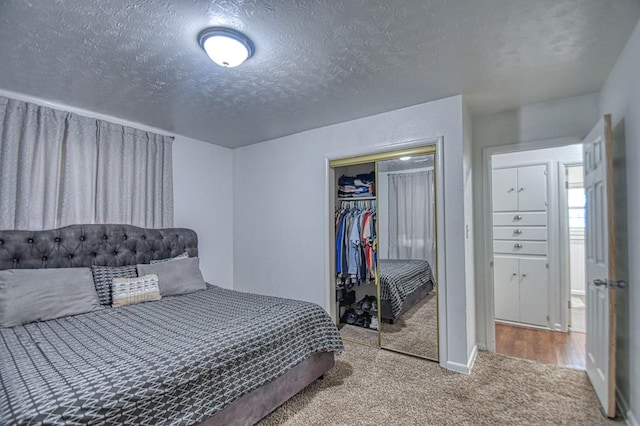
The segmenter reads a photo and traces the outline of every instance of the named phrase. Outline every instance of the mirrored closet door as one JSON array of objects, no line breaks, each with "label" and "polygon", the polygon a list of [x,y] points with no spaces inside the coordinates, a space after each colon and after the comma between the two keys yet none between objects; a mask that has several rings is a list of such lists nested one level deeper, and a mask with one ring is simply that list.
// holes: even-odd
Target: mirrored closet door
[{"label": "mirrored closet door", "polygon": [[332,248],[332,291],[335,296],[335,311],[336,322],[344,340],[409,354],[438,361],[438,309],[436,293],[436,242],[435,145],[420,148],[331,161],[334,183],[332,236],[335,243]]},{"label": "mirrored closet door", "polygon": [[435,280],[436,251],[435,188],[434,155],[430,154],[379,161],[378,168],[379,237],[378,263],[381,298],[381,347],[431,359],[438,360],[438,311]]}]

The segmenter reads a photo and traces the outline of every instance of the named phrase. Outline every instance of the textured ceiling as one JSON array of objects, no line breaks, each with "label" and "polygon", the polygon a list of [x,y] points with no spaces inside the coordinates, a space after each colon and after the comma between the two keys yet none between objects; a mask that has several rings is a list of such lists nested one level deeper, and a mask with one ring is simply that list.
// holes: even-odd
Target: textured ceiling
[{"label": "textured ceiling", "polygon": [[[0,87],[164,129],[168,131],[233,148],[309,129],[462,93],[466,94],[473,113],[494,112],[527,103],[598,91],[640,15],[639,0],[393,0],[220,0],[216,1],[182,0],[1,0],[0,5]],[[197,32],[210,25],[228,26],[245,32],[256,43],[256,55],[237,69],[223,69],[212,63],[196,42]]]}]

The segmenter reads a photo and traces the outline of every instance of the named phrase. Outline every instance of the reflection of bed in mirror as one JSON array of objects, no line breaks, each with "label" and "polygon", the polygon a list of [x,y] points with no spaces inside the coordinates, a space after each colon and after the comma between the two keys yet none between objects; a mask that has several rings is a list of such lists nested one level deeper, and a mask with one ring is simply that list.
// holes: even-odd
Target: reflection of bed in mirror
[{"label": "reflection of bed in mirror", "polygon": [[434,288],[434,280],[432,270],[428,262],[424,260],[390,259],[379,259],[379,272],[381,301],[380,305],[381,311],[381,318],[391,323],[429,294]]}]

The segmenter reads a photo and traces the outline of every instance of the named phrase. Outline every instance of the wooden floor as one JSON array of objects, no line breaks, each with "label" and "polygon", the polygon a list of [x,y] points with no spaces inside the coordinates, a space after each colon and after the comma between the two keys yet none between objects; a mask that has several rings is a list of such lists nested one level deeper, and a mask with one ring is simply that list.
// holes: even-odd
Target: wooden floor
[{"label": "wooden floor", "polygon": [[501,324],[496,324],[496,352],[504,355],[531,360],[543,363],[584,370],[586,361],[585,334],[576,332],[565,333]]}]

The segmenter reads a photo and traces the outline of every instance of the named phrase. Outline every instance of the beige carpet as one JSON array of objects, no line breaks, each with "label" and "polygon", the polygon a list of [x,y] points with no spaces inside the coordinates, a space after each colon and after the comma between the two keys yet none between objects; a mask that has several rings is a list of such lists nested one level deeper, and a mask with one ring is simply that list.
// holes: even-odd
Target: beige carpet
[{"label": "beige carpet", "polygon": [[262,425],[499,425],[507,424],[526,425],[556,424],[577,425],[604,425],[611,424],[601,416],[597,400],[584,372],[505,357],[497,354],[480,353],[471,376],[454,373],[442,369],[435,363],[365,346],[347,343],[345,353],[337,357],[337,366],[326,375],[325,379],[312,384],[262,421]]},{"label": "beige carpet", "polygon": [[421,300],[414,306],[394,321],[394,324],[383,323],[381,327],[382,336],[381,339],[381,346],[406,352],[436,360],[438,359],[437,303],[436,292],[433,291]]}]

